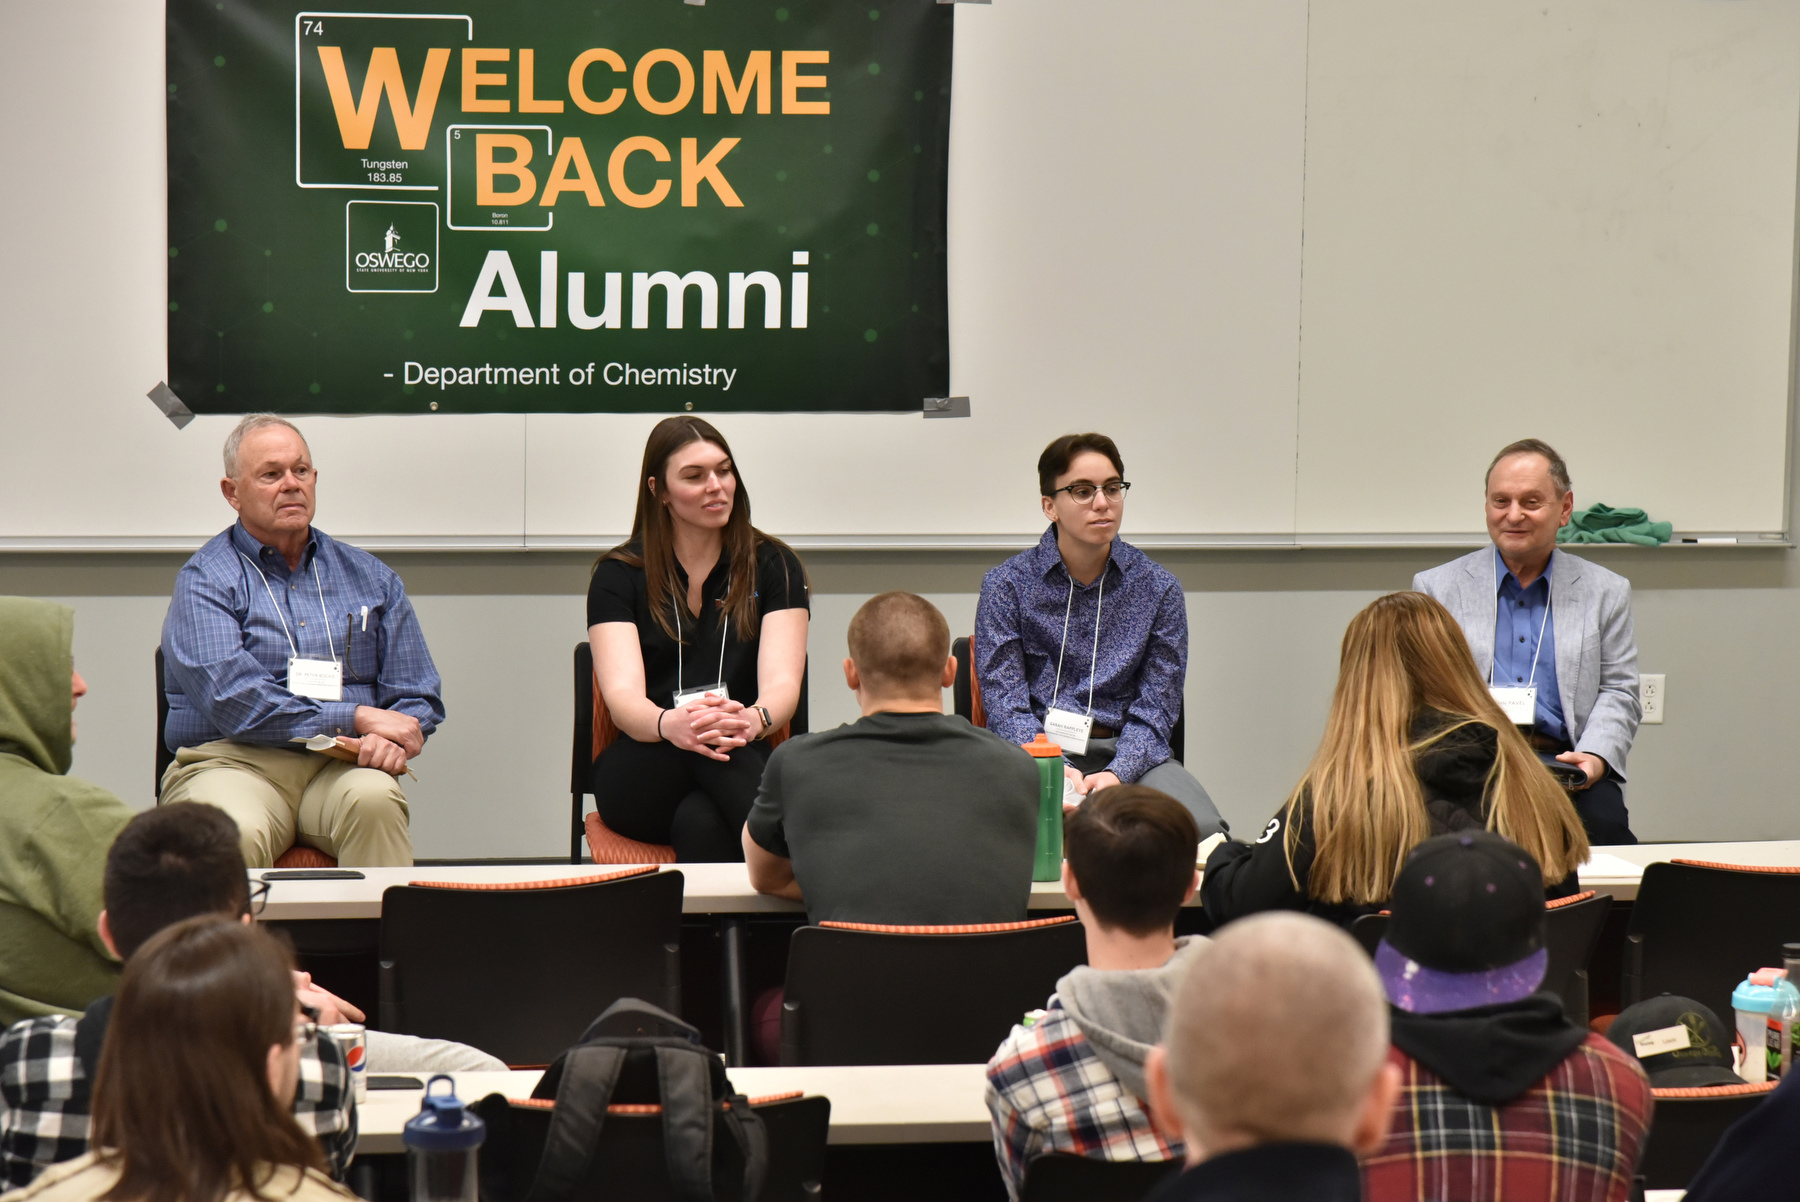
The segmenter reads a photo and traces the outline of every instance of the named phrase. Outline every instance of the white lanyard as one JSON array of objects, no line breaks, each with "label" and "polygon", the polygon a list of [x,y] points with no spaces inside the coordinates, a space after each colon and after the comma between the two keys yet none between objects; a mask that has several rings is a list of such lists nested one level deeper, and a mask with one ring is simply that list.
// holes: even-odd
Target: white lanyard
[{"label": "white lanyard", "polygon": [[[1526,687],[1535,686],[1535,670],[1539,660],[1543,636],[1546,628],[1551,609],[1551,598],[1546,588],[1545,612],[1541,621],[1531,668]],[[1498,657],[1497,646],[1491,659],[1487,682],[1491,689]],[[1499,602],[1497,582],[1495,590],[1494,625],[1497,629]]]},{"label": "white lanyard", "polygon": [[[286,623],[279,604],[266,577],[259,565],[239,551],[240,557],[256,571],[263,582],[288,640],[295,659],[301,658],[297,645]],[[313,572],[330,653],[332,662],[337,663],[334,643],[330,633],[330,618],[323,601],[322,588],[315,555],[313,565]]]},{"label": "white lanyard", "polygon": [[[1091,718],[1094,684],[1094,678],[1097,673],[1097,657],[1098,639],[1101,627],[1101,615],[1103,604],[1105,567],[1103,567],[1099,582],[1099,591],[1097,595],[1096,619],[1087,706],[1087,713]],[[1049,708],[1055,709],[1060,693],[1060,679],[1066,647],[1075,583],[1071,574],[1071,585],[1065,611],[1065,619],[1052,700]]]},{"label": "white lanyard", "polygon": [[[681,636],[681,610],[673,594],[671,599],[676,619],[677,633],[678,667],[677,684],[674,691],[676,695],[682,694],[684,683],[684,669],[683,642]],[[728,615],[721,609],[720,613],[721,629],[721,646],[718,677],[714,683],[723,683],[723,663],[725,656],[726,637],[729,631]],[[697,616],[696,625],[696,635],[699,629]],[[702,602],[702,611],[705,603],[703,595]]]}]

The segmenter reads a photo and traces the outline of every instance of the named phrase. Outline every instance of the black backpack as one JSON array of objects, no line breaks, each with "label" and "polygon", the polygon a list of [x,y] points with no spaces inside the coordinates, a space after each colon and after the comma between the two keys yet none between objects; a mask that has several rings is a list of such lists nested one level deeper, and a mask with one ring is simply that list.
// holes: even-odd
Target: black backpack
[{"label": "black backpack", "polygon": [[[516,1108],[498,1093],[487,1096],[474,1109],[488,1123],[488,1138],[481,1152],[482,1202],[570,1202],[588,1190],[609,1104],[660,1104],[663,1156],[671,1196],[681,1202],[756,1202],[768,1168],[768,1143],[762,1120],[728,1081],[721,1058],[703,1046],[698,1030],[645,1001],[626,997],[612,1004],[545,1072],[531,1097],[556,1101],[551,1111]],[[612,1185],[608,1195],[627,1196],[617,1175],[604,1166],[598,1170]]]}]

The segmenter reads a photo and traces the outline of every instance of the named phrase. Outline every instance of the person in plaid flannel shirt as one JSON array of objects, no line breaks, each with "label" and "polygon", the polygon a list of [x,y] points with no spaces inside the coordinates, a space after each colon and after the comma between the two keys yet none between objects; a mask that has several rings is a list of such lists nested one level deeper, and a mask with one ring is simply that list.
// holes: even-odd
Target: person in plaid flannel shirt
[{"label": "person in plaid flannel shirt", "polygon": [[1555,1199],[1559,1202],[1626,1202],[1654,1109],[1650,1084],[1635,1058],[1567,1018],[1556,995],[1536,992],[1547,970],[1541,869],[1526,851],[1490,832],[1462,832],[1429,839],[1413,850],[1394,885],[1389,923],[1375,960],[1391,1007],[1391,1063],[1400,1070],[1402,1087],[1384,1146],[1363,1161],[1366,1202],[1478,1202],[1505,1197]]},{"label": "person in plaid flannel shirt", "polygon": [[[100,938],[124,960],[166,925],[209,912],[251,919],[262,898],[251,898],[235,823],[219,809],[196,803],[172,803],[137,814],[124,828],[108,853],[103,886],[105,909],[100,916]],[[47,1167],[87,1153],[94,1076],[114,1001],[110,995],[92,1004],[81,1017],[51,1015],[15,1023],[0,1039],[0,1188],[27,1186]],[[357,1119],[346,1051],[323,1031],[302,1046],[293,1112],[301,1127],[318,1138],[334,1175],[341,1178],[356,1149]],[[310,1018],[331,1017],[337,1000],[300,975],[296,991]]]},{"label": "person in plaid flannel shirt", "polygon": [[1197,889],[1198,825],[1187,808],[1164,793],[1142,785],[1119,785],[1093,792],[1066,820],[1063,885],[1085,926],[1088,962],[1062,978],[1042,1015],[1029,1026],[1016,1026],[989,1062],[987,1096],[998,1163],[1010,1194],[1016,1199],[1030,1159],[1054,1151],[1110,1161],[1179,1161],[1184,1151],[1178,1137],[1154,1124],[1145,1101],[1144,1059],[1160,1037],[1171,993],[1205,939],[1174,936],[1175,915]]}]

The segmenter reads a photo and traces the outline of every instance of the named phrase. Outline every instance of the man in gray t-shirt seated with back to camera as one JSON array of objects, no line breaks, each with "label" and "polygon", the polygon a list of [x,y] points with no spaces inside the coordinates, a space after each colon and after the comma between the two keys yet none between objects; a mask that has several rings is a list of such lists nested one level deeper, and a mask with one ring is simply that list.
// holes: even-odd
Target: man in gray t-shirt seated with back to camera
[{"label": "man in gray t-shirt seated with back to camera", "polygon": [[1034,857],[1039,786],[1037,769],[1026,752],[956,716],[943,714],[942,692],[954,676],[948,624],[933,604],[911,593],[889,592],[865,602],[850,624],[844,672],[864,715],[856,722],[788,741],[773,751],[742,840],[751,882],[758,891],[805,902],[811,920],[935,925],[1017,921],[1026,919]]}]

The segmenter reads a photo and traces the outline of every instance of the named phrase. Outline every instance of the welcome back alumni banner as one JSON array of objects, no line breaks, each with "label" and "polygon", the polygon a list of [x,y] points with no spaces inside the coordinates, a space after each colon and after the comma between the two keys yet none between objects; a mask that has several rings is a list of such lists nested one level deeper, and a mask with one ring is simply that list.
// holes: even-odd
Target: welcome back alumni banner
[{"label": "welcome back alumni banner", "polygon": [[194,412],[914,411],[949,385],[945,235],[953,7],[928,0],[575,0],[467,0],[448,13],[424,2],[379,4],[380,12],[322,13],[268,0],[167,0],[170,385]]}]

